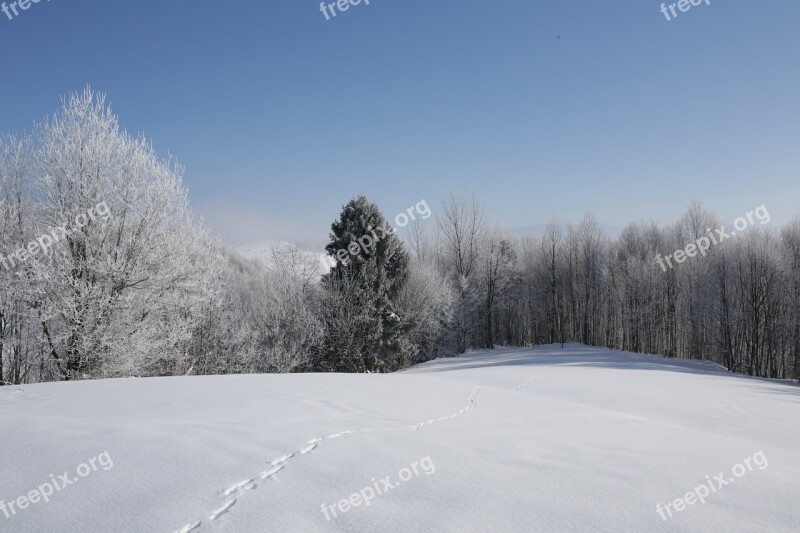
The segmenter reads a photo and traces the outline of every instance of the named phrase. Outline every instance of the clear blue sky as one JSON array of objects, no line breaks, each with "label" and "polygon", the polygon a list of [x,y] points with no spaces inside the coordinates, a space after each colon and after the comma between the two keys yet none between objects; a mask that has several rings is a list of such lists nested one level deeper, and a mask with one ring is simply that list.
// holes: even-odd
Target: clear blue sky
[{"label": "clear blue sky", "polygon": [[173,153],[184,166],[192,203],[227,240],[324,238],[341,205],[354,195],[367,194],[389,217],[424,198],[433,206],[450,190],[475,191],[486,201],[492,217],[510,227],[544,223],[553,213],[572,221],[591,209],[603,223],[619,226],[642,219],[673,222],[694,198],[729,219],[765,203],[778,224],[800,212],[800,1],[794,0],[711,0],[667,22],[656,0],[514,0],[487,2],[468,0],[370,0],[327,22],[315,0],[42,0],[10,21],[0,12],[0,131],[22,131],[58,108],[60,95],[87,86],[105,92],[126,129],[149,136],[161,154]]}]

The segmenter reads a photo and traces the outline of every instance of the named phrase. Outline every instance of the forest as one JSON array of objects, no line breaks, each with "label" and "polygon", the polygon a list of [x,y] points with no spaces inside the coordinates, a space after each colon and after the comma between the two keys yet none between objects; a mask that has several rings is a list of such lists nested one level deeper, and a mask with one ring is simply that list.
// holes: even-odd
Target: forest
[{"label": "forest", "polygon": [[[785,226],[756,225],[667,270],[655,258],[669,256],[726,224],[696,202],[671,225],[634,221],[615,236],[604,233],[591,213],[575,224],[552,218],[543,230],[520,235],[492,222],[478,196],[453,192],[432,207],[433,217],[415,220],[401,231],[366,240],[365,236],[389,223],[376,204],[361,196],[345,199],[341,213],[331,213],[326,262],[290,244],[275,244],[266,264],[241,256],[221,242],[191,210],[180,164],[160,157],[146,138],[125,133],[103,96],[88,89],[67,96],[58,112],[26,134],[4,136],[0,148],[0,384],[121,377],[245,373],[326,372],[389,372],[438,357],[455,356],[470,349],[572,342],[676,358],[714,361],[735,372],[770,378],[800,379],[800,217]],[[342,262],[339,252],[353,245],[363,250]]]}]

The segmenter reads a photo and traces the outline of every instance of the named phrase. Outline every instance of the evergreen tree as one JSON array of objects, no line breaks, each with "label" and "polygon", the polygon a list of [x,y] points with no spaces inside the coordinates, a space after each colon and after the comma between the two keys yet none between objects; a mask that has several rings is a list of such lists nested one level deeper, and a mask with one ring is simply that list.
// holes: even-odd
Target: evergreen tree
[{"label": "evergreen tree", "polygon": [[[325,249],[336,264],[324,279],[330,305],[326,306],[326,357],[327,369],[361,372],[391,370],[409,347],[403,332],[403,318],[396,313],[398,298],[408,279],[409,273],[409,258],[401,242],[375,204],[360,196],[345,205],[339,218],[331,227],[331,241]],[[351,328],[356,331],[342,331]]]}]

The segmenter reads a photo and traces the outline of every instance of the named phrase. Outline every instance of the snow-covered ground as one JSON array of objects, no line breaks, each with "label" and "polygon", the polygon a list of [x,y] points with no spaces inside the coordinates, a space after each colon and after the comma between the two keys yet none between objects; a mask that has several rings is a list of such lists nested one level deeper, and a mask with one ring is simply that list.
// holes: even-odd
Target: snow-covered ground
[{"label": "snow-covered ground", "polygon": [[[666,360],[574,345],[476,352],[459,358],[438,360],[392,375],[305,374],[128,379],[0,387],[0,499],[9,503],[66,473],[69,485],[7,517],[0,510],[0,531],[170,532],[197,524],[196,531],[265,532],[347,531],[484,532],[799,531],[800,521],[800,386],[733,375],[710,363]],[[710,495],[679,512],[674,500],[711,483]],[[655,508],[658,503],[672,505],[664,521]],[[719,488],[718,473],[727,484]]]}]

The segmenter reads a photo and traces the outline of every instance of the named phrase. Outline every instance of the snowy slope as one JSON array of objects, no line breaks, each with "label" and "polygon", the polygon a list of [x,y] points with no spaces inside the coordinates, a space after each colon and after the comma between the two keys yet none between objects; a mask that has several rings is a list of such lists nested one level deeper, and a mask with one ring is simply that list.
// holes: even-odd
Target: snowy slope
[{"label": "snowy slope", "polygon": [[[799,531],[800,497],[800,388],[792,384],[732,375],[710,363],[672,361],[574,345],[473,353],[460,358],[438,360],[392,375],[260,375],[108,380],[0,388],[0,419],[4,432],[0,447],[0,500],[12,501],[65,472],[75,479],[77,466],[106,451],[114,467],[97,469],[49,497],[6,518],[0,511],[0,531],[168,532],[199,523],[195,531],[263,532],[372,531],[420,532],[511,531],[524,532]],[[663,520],[655,505],[672,502],[723,471],[728,479],[734,466],[760,452],[767,460],[706,498]],[[384,491],[364,503],[368,487]]]},{"label": "snowy slope", "polygon": [[[276,246],[294,246],[294,244],[283,241],[271,241],[267,240],[236,245],[233,250],[248,259],[253,259],[268,267],[273,266],[273,248]],[[324,251],[324,245],[318,247],[322,252],[308,251],[317,247],[307,247],[297,245],[304,256],[310,261],[320,265],[321,271],[326,272],[330,269],[330,261],[327,254]]]}]

